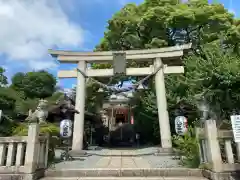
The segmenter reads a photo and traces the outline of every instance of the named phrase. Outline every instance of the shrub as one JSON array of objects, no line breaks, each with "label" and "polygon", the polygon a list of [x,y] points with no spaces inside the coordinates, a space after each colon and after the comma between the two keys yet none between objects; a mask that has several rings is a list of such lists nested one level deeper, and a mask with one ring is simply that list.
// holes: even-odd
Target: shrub
[{"label": "shrub", "polygon": [[11,117],[8,116],[3,114],[0,122],[0,137],[4,137],[13,135],[12,134],[12,130],[17,126],[17,123],[13,121]]},{"label": "shrub", "polygon": [[[40,133],[43,134],[50,134],[52,136],[58,136],[59,134],[59,127],[56,126],[56,125],[49,123],[45,124],[41,124],[40,127]],[[17,126],[17,127],[13,129],[13,135],[18,136],[27,136],[28,132],[28,124],[26,123],[22,123]]]},{"label": "shrub", "polygon": [[176,150],[183,158],[181,158],[181,164],[190,168],[198,168],[200,164],[199,148],[197,138],[196,140],[195,132],[194,128],[190,127],[189,127],[188,131],[182,136],[176,135],[178,136],[173,136],[173,142],[175,146]]}]

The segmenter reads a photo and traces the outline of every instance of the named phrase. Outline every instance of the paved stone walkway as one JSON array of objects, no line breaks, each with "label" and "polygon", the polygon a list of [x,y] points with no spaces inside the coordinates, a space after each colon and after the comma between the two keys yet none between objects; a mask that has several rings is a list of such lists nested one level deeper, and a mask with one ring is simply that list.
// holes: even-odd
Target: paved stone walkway
[{"label": "paved stone walkway", "polygon": [[[158,149],[154,147],[148,147],[150,148],[134,149],[105,149],[88,151],[89,157],[86,157],[72,161],[62,162],[54,164],[51,168],[58,169],[83,169],[81,168],[87,169],[91,169],[93,168],[100,169],[104,168],[109,169],[136,168],[141,168],[139,169],[150,168],[173,168],[180,167],[178,160],[174,160],[172,156],[155,156],[154,154]],[[60,156],[60,151],[56,152],[56,156]]]},{"label": "paved stone walkway", "polygon": [[96,164],[96,168],[150,168],[151,166],[144,158],[136,156],[137,154],[137,152],[133,150],[110,150],[106,156],[101,158]]}]

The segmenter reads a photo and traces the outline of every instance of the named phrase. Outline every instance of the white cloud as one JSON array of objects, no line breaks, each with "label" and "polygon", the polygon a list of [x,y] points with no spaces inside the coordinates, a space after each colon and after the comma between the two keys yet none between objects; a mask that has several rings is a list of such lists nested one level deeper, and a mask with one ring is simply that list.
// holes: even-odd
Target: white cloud
[{"label": "white cloud", "polygon": [[0,54],[6,55],[8,59],[8,63],[22,63],[34,69],[40,69],[51,66],[51,67],[55,65],[54,61],[49,58],[47,52],[48,49],[56,45],[60,47],[64,47],[68,46],[73,47],[80,47],[83,43],[83,31],[81,27],[69,21],[68,17],[61,8],[58,0],[0,0],[0,22],[1,26],[0,31]]}]

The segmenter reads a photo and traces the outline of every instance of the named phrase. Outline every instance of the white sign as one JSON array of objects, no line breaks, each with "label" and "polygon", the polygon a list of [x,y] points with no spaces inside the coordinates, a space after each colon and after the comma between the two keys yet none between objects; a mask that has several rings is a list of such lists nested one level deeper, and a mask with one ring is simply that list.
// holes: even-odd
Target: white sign
[{"label": "white sign", "polygon": [[65,138],[68,138],[72,136],[72,121],[67,119],[63,120],[62,120],[60,124],[60,135]]},{"label": "white sign", "polygon": [[175,130],[177,134],[182,135],[186,132],[188,128],[187,125],[187,119],[183,116],[177,116],[175,119]]},{"label": "white sign", "polygon": [[231,117],[231,121],[233,132],[235,142],[240,143],[240,115],[232,115]]}]

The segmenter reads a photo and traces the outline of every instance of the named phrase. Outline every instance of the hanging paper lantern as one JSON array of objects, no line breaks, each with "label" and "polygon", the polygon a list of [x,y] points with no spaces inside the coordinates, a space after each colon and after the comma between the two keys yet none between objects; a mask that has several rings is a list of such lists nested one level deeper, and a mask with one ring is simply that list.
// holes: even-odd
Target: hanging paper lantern
[{"label": "hanging paper lantern", "polygon": [[187,132],[188,128],[187,118],[183,116],[177,116],[175,119],[175,130],[177,134],[182,135]]},{"label": "hanging paper lantern", "polygon": [[72,121],[67,119],[65,119],[61,121],[60,124],[60,135],[64,138],[68,138],[72,136],[72,128],[73,124],[72,126]]}]

